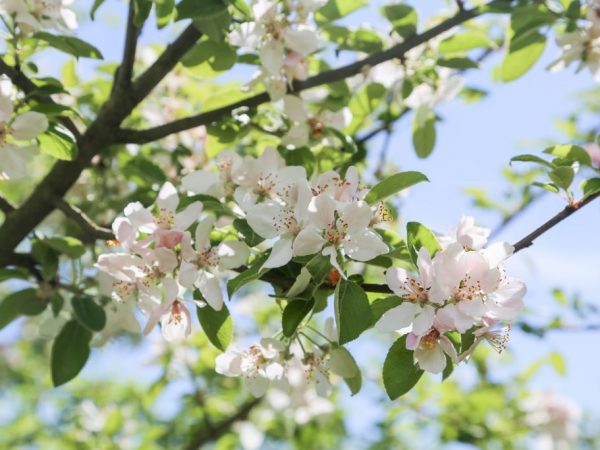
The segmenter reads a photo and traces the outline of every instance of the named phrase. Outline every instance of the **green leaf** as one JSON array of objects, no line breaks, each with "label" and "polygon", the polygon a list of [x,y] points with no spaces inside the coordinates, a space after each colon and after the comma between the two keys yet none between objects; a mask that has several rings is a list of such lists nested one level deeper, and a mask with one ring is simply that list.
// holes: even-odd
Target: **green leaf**
[{"label": "green leaf", "polygon": [[339,343],[344,344],[355,339],[371,325],[371,310],[367,296],[363,289],[352,281],[341,279],[336,287],[334,299],[334,307],[336,324],[339,332]]},{"label": "green leaf", "polygon": [[400,305],[403,301],[403,299],[397,296],[393,295],[386,297],[377,299],[371,303],[372,317],[371,326],[375,325],[383,315],[384,313],[393,308]]},{"label": "green leaf", "polygon": [[[231,342],[233,337],[233,321],[225,304],[219,312],[207,305],[203,308],[197,307],[197,315],[202,328],[209,340],[214,346],[222,351],[225,351]],[[195,297],[199,294],[197,291]]]},{"label": "green leaf", "polygon": [[409,222],[407,225],[407,246],[413,261],[416,264],[418,252],[424,246],[428,251],[432,258],[439,249],[442,249],[433,232],[423,225],[417,222]]},{"label": "green leaf", "polygon": [[424,123],[420,125],[415,121],[413,127],[413,145],[417,155],[421,158],[426,158],[431,154],[434,148],[436,140],[435,117],[433,114],[428,117]]},{"label": "green leaf", "polygon": [[103,330],[106,324],[106,314],[103,308],[95,302],[90,297],[80,297],[76,296],[71,299],[72,308],[75,316],[80,323],[92,331],[96,331],[98,332]]},{"label": "green leaf", "polygon": [[388,177],[372,187],[366,196],[365,201],[371,205],[379,201],[384,199],[420,182],[429,181],[425,175],[419,172],[413,171],[409,171],[405,172],[400,172]]},{"label": "green leaf", "polygon": [[236,51],[226,43],[219,43],[212,40],[203,40],[192,48],[182,59],[182,64],[186,67],[194,67],[195,72],[199,72],[199,75],[210,77],[218,75],[218,73],[229,70],[236,63]]},{"label": "green leaf", "polygon": [[155,6],[155,10],[157,21],[157,25],[159,29],[162,28],[172,21],[175,16],[175,0],[154,0]]},{"label": "green leaf", "polygon": [[75,159],[78,153],[77,147],[72,138],[67,134],[55,128],[51,128],[38,137],[41,151],[61,160],[71,161]]},{"label": "green leaf", "polygon": [[92,333],[86,328],[82,326],[74,319],[66,323],[54,341],[51,352],[51,371],[52,381],[54,386],[59,386],[71,380],[79,373],[86,363],[90,352],[89,343],[92,337]]},{"label": "green leaf", "polygon": [[508,51],[500,67],[500,77],[502,81],[509,82],[517,79],[529,71],[541,56],[545,48],[546,40],[545,36],[536,31],[531,31],[526,33],[517,35],[511,39]]},{"label": "green leaf", "polygon": [[560,190],[557,186],[551,183],[547,183],[533,182],[532,185],[553,193],[558,193]]},{"label": "green leaf", "polygon": [[593,179],[588,179],[583,181],[581,185],[581,188],[585,197],[588,197],[597,193],[600,192],[600,178],[591,178]]},{"label": "green leaf", "polygon": [[268,258],[270,252],[265,252],[255,258],[251,265],[244,271],[237,276],[229,280],[227,284],[227,288],[228,296],[231,298],[234,293],[238,291],[241,287],[250,282],[258,279],[270,269],[262,269],[262,266]]},{"label": "green leaf", "polygon": [[42,276],[45,281],[48,281],[56,277],[59,260],[57,252],[39,240],[34,240],[32,244],[32,256],[38,263],[42,265]]},{"label": "green leaf", "polygon": [[282,156],[284,157],[287,166],[300,166],[304,167],[307,173],[307,178],[311,176],[317,167],[316,158],[314,154],[309,148],[305,147],[301,147],[293,150],[285,151]]},{"label": "green leaf", "polygon": [[133,21],[135,26],[140,27],[144,24],[148,17],[152,8],[153,4],[153,0],[134,0],[135,12]]},{"label": "green leaf", "polygon": [[549,168],[552,169],[556,166],[553,164],[535,155],[527,154],[522,154],[524,155],[520,155],[513,157],[510,161],[511,163],[515,161],[520,162],[531,162],[539,164]]},{"label": "green leaf", "polygon": [[225,0],[182,0],[176,5],[177,13],[177,20],[192,18],[192,19],[199,18],[207,20],[218,15],[228,8]]},{"label": "green leaf", "polygon": [[356,395],[360,390],[362,386],[362,375],[360,370],[357,370],[355,375],[352,377],[348,378],[344,378],[344,380],[346,384],[350,390],[352,396]]},{"label": "green leaf", "polygon": [[342,377],[343,378],[353,378],[359,370],[358,366],[354,358],[348,350],[342,346],[332,348],[330,353],[329,368],[333,373]]},{"label": "green leaf", "polygon": [[548,174],[552,182],[557,186],[565,190],[568,190],[572,183],[574,179],[575,173],[572,167],[568,166],[561,166],[555,168],[551,171]]},{"label": "green leaf", "polygon": [[346,16],[356,10],[369,4],[368,0],[329,0],[325,5],[316,12],[315,20],[320,24],[334,21]]},{"label": "green leaf", "polygon": [[95,20],[95,16],[96,12],[101,5],[106,1],[104,0],[94,0],[90,13],[90,16],[92,20]]},{"label": "green leaf", "polygon": [[446,356],[446,366],[443,371],[442,374],[442,381],[446,380],[452,373],[454,370],[454,364],[451,358],[447,355]]},{"label": "green leaf", "polygon": [[414,8],[404,4],[391,4],[383,7],[382,10],[383,15],[389,20],[392,25],[394,31],[404,38],[414,35],[417,31],[418,19],[418,15]]},{"label": "green leaf", "polygon": [[592,166],[592,161],[590,156],[588,152],[583,148],[579,146],[575,145],[557,145],[548,148],[544,150],[544,153],[550,154],[558,157],[578,162],[583,165],[588,166]]},{"label": "green leaf", "polygon": [[101,53],[97,48],[86,42],[73,36],[55,35],[45,32],[39,32],[34,34],[34,38],[45,42],[49,45],[61,51],[76,57],[76,58],[85,57],[83,58],[104,59]]},{"label": "green leaf", "polygon": [[15,279],[20,279],[27,280],[31,275],[27,269],[23,268],[4,268],[0,270],[0,282]]},{"label": "green leaf", "polygon": [[440,66],[452,68],[461,70],[477,68],[480,67],[478,63],[466,57],[454,57],[452,58],[442,58],[438,60],[438,65]]},{"label": "green leaf", "polygon": [[48,304],[44,300],[39,298],[36,289],[30,288],[8,294],[0,304],[0,330],[13,321],[22,315],[27,316],[34,316],[43,312]]},{"label": "green leaf", "polygon": [[491,39],[489,38],[487,34],[481,31],[471,30],[456,34],[442,41],[439,46],[439,53],[454,53],[463,52],[478,48],[493,48],[495,45]]},{"label": "green leaf", "polygon": [[282,327],[284,336],[288,337],[292,337],[296,331],[297,328],[305,317],[310,313],[315,304],[314,300],[307,301],[301,300],[295,300],[288,303],[282,314]]},{"label": "green leaf", "polygon": [[222,43],[229,29],[231,23],[232,17],[227,9],[223,9],[223,10],[213,15],[208,18],[198,17],[194,19],[194,23],[198,29],[206,35],[212,40],[218,43]]},{"label": "green leaf", "polygon": [[67,237],[55,237],[43,239],[41,242],[53,249],[73,259],[76,259],[82,256],[85,252],[85,248],[82,242],[76,238],[65,236]]},{"label": "green leaf", "polygon": [[255,233],[253,229],[249,225],[246,219],[237,218],[233,221],[233,225],[236,230],[241,234],[244,240],[248,246],[253,247],[257,246],[264,241],[264,238]]},{"label": "green leaf", "polygon": [[409,392],[417,383],[423,374],[423,370],[419,368],[414,362],[413,352],[406,348],[406,336],[401,336],[392,346],[389,350],[386,357],[383,368],[383,383],[389,398],[393,400]]}]

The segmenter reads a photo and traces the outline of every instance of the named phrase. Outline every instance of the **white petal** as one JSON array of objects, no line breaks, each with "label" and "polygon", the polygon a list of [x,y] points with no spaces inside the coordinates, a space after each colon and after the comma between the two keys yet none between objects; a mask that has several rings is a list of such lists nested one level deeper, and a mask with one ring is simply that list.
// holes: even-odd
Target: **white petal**
[{"label": "white petal", "polygon": [[413,327],[412,332],[418,335],[421,335],[425,333],[430,329],[433,324],[435,315],[435,311],[433,307],[427,304],[425,307],[419,308],[413,322]]},{"label": "white petal", "polygon": [[221,354],[217,357],[215,361],[216,365],[215,370],[218,373],[229,377],[233,377],[241,375],[241,358],[239,353],[228,350],[227,352]]},{"label": "white petal", "polygon": [[246,263],[250,254],[250,251],[248,247],[244,242],[238,241],[222,241],[218,248],[217,253],[220,259],[220,267],[223,269],[233,269],[241,266]]},{"label": "white petal", "polygon": [[489,267],[492,268],[498,267],[502,262],[512,255],[514,251],[514,247],[510,244],[505,242],[498,242],[491,245],[483,250],[483,254],[489,263]]},{"label": "white petal", "polygon": [[346,226],[349,233],[356,232],[361,232],[368,227],[373,216],[372,210],[367,203],[361,201],[359,202],[354,202],[350,203],[342,210],[339,222],[343,223]]},{"label": "white petal", "polygon": [[178,280],[181,285],[188,289],[192,288],[197,279],[199,270],[196,265],[182,260],[179,272]]},{"label": "white petal", "polygon": [[3,95],[0,95],[0,123],[4,124],[9,121],[12,117],[14,110],[13,103],[11,99]]},{"label": "white petal", "polygon": [[178,263],[177,257],[174,251],[168,248],[161,247],[154,250],[153,255],[156,261],[161,272],[166,273],[171,272],[177,267]]},{"label": "white petal", "polygon": [[309,226],[301,231],[294,240],[293,245],[293,252],[294,256],[305,256],[317,253],[321,250],[326,242],[322,235],[322,232],[315,227]]},{"label": "white petal", "polygon": [[274,202],[266,202],[251,206],[247,212],[246,219],[251,228],[260,236],[266,239],[274,238],[279,234],[275,224],[283,221],[284,216],[282,206]]},{"label": "white petal", "polygon": [[214,310],[219,311],[223,308],[223,295],[219,281],[217,277],[209,272],[205,271],[200,271],[196,284],[202,295],[206,301]]},{"label": "white petal", "polygon": [[308,217],[311,222],[312,223],[319,228],[325,229],[334,223],[334,214],[336,207],[335,200],[327,194],[320,194],[311,200],[308,207]]},{"label": "white petal", "polygon": [[375,325],[378,330],[382,332],[393,332],[409,326],[413,322],[418,306],[414,303],[406,301],[401,304],[385,312]]},{"label": "white petal", "polygon": [[214,217],[210,216],[201,220],[198,224],[196,228],[195,235],[195,247],[198,252],[202,252],[210,248],[210,244],[209,235],[212,230],[214,226],[215,221]]},{"label": "white petal", "polygon": [[214,195],[220,183],[219,175],[205,170],[198,170],[183,177],[181,181],[181,186],[183,190],[189,191],[195,194],[205,194]]},{"label": "white petal", "polygon": [[389,249],[379,234],[370,229],[364,229],[364,230],[352,233],[347,235],[343,242],[344,249],[347,256],[358,261],[368,261],[380,255],[388,253]]},{"label": "white petal", "polygon": [[45,115],[34,111],[28,111],[16,118],[11,127],[13,137],[18,140],[30,140],[35,138],[42,133],[48,128],[48,121]]},{"label": "white petal", "polygon": [[438,343],[430,349],[425,349],[421,346],[415,349],[414,355],[421,369],[434,374],[442,372],[446,366],[446,359],[444,351]]},{"label": "white petal", "polygon": [[259,57],[262,65],[270,74],[276,75],[280,73],[283,66],[284,52],[283,44],[279,41],[271,40],[264,44],[259,51]]},{"label": "white petal", "polygon": [[303,56],[307,56],[313,53],[318,49],[319,43],[318,33],[306,26],[301,25],[296,29],[287,28],[284,32],[284,38],[287,49],[288,48],[295,51]]},{"label": "white petal", "polygon": [[197,201],[189,205],[182,211],[176,214],[174,220],[174,227],[180,230],[185,230],[197,220],[202,212],[203,206],[201,202]]},{"label": "white petal", "polygon": [[268,258],[263,265],[263,268],[275,268],[283,266],[287,264],[292,258],[292,242],[291,238],[287,238],[281,237],[274,245]]},{"label": "white petal", "polygon": [[163,209],[169,212],[175,212],[179,203],[179,197],[176,188],[169,182],[164,183],[159,192],[156,202],[159,208]]},{"label": "white petal", "polygon": [[253,377],[246,377],[246,385],[251,394],[255,397],[260,397],[265,394],[269,383],[267,379],[263,377],[259,376]]},{"label": "white petal", "polygon": [[284,111],[287,116],[291,119],[297,122],[305,122],[309,116],[308,111],[304,102],[302,98],[298,96],[294,95],[285,95],[283,101],[284,99]]}]

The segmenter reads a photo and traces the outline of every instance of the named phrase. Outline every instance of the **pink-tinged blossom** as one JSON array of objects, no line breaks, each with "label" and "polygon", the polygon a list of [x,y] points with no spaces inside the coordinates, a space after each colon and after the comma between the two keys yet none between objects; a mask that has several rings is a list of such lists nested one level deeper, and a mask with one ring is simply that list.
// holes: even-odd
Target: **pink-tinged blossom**
[{"label": "pink-tinged blossom", "polygon": [[407,348],[414,351],[414,359],[421,369],[435,374],[443,371],[447,363],[446,356],[447,354],[454,363],[458,363],[458,356],[455,348],[450,339],[444,334],[452,329],[452,325],[436,317],[432,328],[423,334],[419,335],[411,333],[407,336],[406,343]]},{"label": "pink-tinged blossom", "polygon": [[162,283],[163,289],[161,295],[162,299],[156,299],[159,303],[154,307],[149,316],[148,321],[144,329],[144,335],[149,334],[160,321],[162,336],[168,341],[174,341],[183,339],[187,337],[191,334],[191,317],[188,309],[178,297],[179,293],[179,287],[176,281],[170,278],[166,278]]}]

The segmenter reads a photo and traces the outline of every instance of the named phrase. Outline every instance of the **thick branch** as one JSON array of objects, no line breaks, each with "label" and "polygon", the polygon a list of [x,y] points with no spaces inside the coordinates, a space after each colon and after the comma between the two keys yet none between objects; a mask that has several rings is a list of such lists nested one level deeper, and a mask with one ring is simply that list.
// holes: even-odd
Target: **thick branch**
[{"label": "thick branch", "polygon": [[[53,105],[58,104],[48,96],[38,95],[32,94],[37,90],[37,86],[18,68],[9,66],[4,60],[0,59],[0,72],[6,75],[17,88],[31,98],[41,103]],[[62,125],[66,128],[79,140],[80,133],[74,122],[69,118],[65,116],[59,116],[59,119]]]},{"label": "thick branch", "polygon": [[195,432],[185,450],[196,450],[200,448],[204,445],[216,440],[228,432],[233,424],[238,421],[246,419],[251,411],[260,403],[261,399],[257,398],[243,404],[237,412],[231,416],[221,421],[214,424],[210,428],[203,426]]},{"label": "thick branch", "polygon": [[138,39],[141,29],[136,26],[134,22],[135,14],[135,0],[130,0],[125,41],[121,66],[119,68],[116,74],[113,89],[121,90],[123,92],[130,86],[132,79]]},{"label": "thick branch", "polygon": [[[123,93],[115,90],[99,111],[97,117],[78,141],[78,155],[74,161],[58,161],[21,207],[10,214],[0,228],[0,252],[11,252],[27,235],[32,230],[40,224],[46,216],[54,210],[55,199],[63,197],[90,163],[92,158],[108,146],[114,144],[116,131],[122,122],[148,93],[170,72],[180,59],[195,43],[200,34],[192,27],[188,27],[173,43],[168,46],[155,63],[135,81],[130,89]],[[7,65],[0,61],[0,71]],[[13,74],[20,75],[13,70]]]},{"label": "thick branch", "polygon": [[132,87],[131,96],[136,105],[144,99],[156,86],[175,66],[179,61],[196,43],[203,34],[192,24],[185,29],[174,42],[170,44],[155,62],[141,75],[133,82]]},{"label": "thick branch", "polygon": [[561,211],[521,240],[514,244],[514,251],[515,253],[523,249],[530,247],[536,239],[559,223],[566,219],[577,211],[597,198],[600,197],[600,192],[599,192],[581,200],[574,202],[566,207]]},{"label": "thick branch", "polygon": [[9,201],[4,198],[0,196],[0,211],[2,211],[5,215],[11,213],[15,208]]},{"label": "thick branch", "polygon": [[[456,26],[481,14],[479,9],[459,11],[455,16],[420,34],[411,37],[387,50],[372,55],[354,63],[332,70],[318,74],[304,81],[295,81],[289,93],[298,93],[319,86],[342,80],[360,73],[371,67],[392,59],[401,57],[408,51],[451,29]],[[270,100],[267,93],[262,93],[241,101],[210,111],[178,120],[156,127],[143,130],[121,129],[116,140],[121,143],[134,143],[141,144],[154,141],[173,134],[213,122],[241,107],[254,107]]]},{"label": "thick branch", "polygon": [[69,204],[62,198],[55,199],[55,206],[63,212],[66,216],[74,221],[89,238],[94,239],[109,240],[114,239],[113,232],[109,229],[101,227],[92,221],[85,213],[75,206]]}]

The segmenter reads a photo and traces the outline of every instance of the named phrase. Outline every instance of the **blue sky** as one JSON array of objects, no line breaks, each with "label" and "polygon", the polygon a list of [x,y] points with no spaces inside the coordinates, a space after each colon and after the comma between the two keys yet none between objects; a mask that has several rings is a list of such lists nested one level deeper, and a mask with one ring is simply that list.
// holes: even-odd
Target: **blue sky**
[{"label": "blue sky", "polygon": [[[438,141],[432,156],[425,160],[417,159],[412,148],[410,119],[396,125],[388,157],[403,170],[419,170],[426,174],[432,182],[413,188],[402,210],[404,219],[422,222],[438,231],[444,231],[455,225],[462,214],[475,215],[481,224],[494,228],[499,218],[473,208],[470,201],[462,192],[463,187],[483,186],[491,193],[502,191],[506,187],[501,172],[512,156],[524,152],[537,153],[543,148],[522,148],[519,142],[552,139],[564,144],[564,139],[553,125],[555,120],[565,116],[577,108],[576,93],[592,86],[593,81],[586,71],[574,76],[571,70],[551,75],[544,69],[557,54],[557,48],[551,43],[540,61],[530,73],[515,82],[503,84],[492,81],[492,70],[500,61],[500,54],[490,58],[480,71],[469,71],[466,84],[489,90],[491,94],[481,102],[469,105],[456,101],[443,105],[437,112],[445,119],[437,125]],[[524,280],[530,289],[525,302],[537,311],[551,312],[555,307],[549,291],[558,285],[571,293],[580,293],[583,298],[599,305],[600,279],[597,272],[600,265],[600,240],[597,235],[600,221],[600,203],[588,206],[540,238],[533,247],[520,253],[509,261],[509,271]],[[590,356],[590,349],[599,342],[597,333],[556,332],[541,341],[514,332],[509,346],[515,360],[506,365],[511,356],[500,356],[497,372],[500,376],[511,376],[535,359],[555,350],[561,351],[567,360],[568,375],[562,378],[547,370],[542,370],[536,380],[536,388],[552,388],[573,398],[587,408],[600,412],[595,400],[600,397],[600,367]],[[109,1],[99,10],[95,24],[85,19],[91,0],[78,2],[82,25],[77,35],[99,47],[108,61],[117,61],[121,54],[122,30],[118,25],[125,18],[125,2]],[[524,236],[564,207],[564,200],[549,194],[507,228],[499,237],[513,243]],[[84,373],[91,374],[94,368],[103,367],[107,371],[113,358],[140,362],[129,373],[152,375],[140,364],[146,355],[138,350],[124,359],[122,351],[117,344],[98,351]],[[370,22],[375,28],[380,21],[376,10],[382,2],[378,1],[348,19],[350,23]],[[142,43],[167,43],[173,32],[149,30],[142,35]],[[421,16],[425,17],[447,4],[443,1],[416,1]],[[40,69],[55,72],[58,66],[52,54],[47,54],[41,61]],[[79,67],[81,73],[90,73],[96,62],[82,60]],[[381,146],[381,139],[371,143],[377,153]],[[358,428],[360,422],[357,417],[350,421]]]}]

